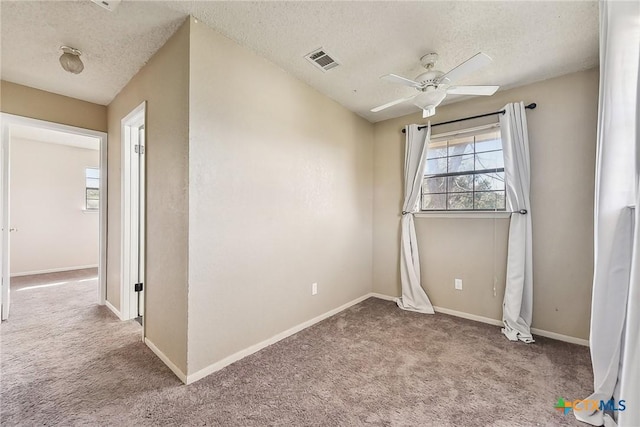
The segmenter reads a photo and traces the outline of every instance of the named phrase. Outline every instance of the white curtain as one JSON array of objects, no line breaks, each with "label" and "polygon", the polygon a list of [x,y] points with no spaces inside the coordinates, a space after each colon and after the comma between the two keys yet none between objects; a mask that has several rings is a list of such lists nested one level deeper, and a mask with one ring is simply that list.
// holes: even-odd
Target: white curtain
[{"label": "white curtain", "polygon": [[[620,426],[640,426],[640,292],[640,227],[637,227],[640,223],[640,191],[640,179],[636,179],[636,205],[634,222],[636,226],[634,234],[632,268],[628,294],[627,316],[625,324],[626,333],[623,339],[624,347],[622,359],[620,376],[620,391],[616,400],[625,399],[629,404],[628,411],[620,412],[618,422]],[[636,129],[636,176],[640,178],[640,161],[638,157],[640,144],[637,126]],[[640,110],[639,106],[636,111]]]},{"label": "white curtain", "polygon": [[533,283],[532,262],[532,236],[531,213],[529,196],[530,190],[530,167],[527,123],[524,102],[507,104],[504,108],[505,112],[500,118],[501,133],[503,144],[507,207],[512,213],[510,222],[505,294],[503,304],[503,319],[504,327],[502,331],[509,340],[515,341],[520,340],[527,343],[534,342],[530,330],[532,315]]},{"label": "white curtain", "polygon": [[[591,319],[590,345],[594,379],[594,393],[586,399],[610,401],[626,400],[626,410],[616,414],[620,426],[640,426],[640,321],[638,309],[640,298],[640,243],[637,231],[640,196],[638,192],[640,177],[640,143],[638,139],[640,38],[640,2],[600,2],[600,83],[596,172],[595,217],[595,256]],[[574,410],[575,418],[593,425],[615,425],[616,413],[613,417],[600,411],[588,411]]]},{"label": "white curtain", "polygon": [[425,128],[418,130],[418,125],[407,125],[406,131],[404,174],[404,198],[401,227],[400,270],[401,274],[402,296],[396,300],[399,307],[406,310],[430,314],[434,313],[433,307],[420,282],[420,265],[418,245],[414,222],[414,214],[418,209],[417,205],[420,194],[426,161],[426,154],[431,132],[430,124]]}]

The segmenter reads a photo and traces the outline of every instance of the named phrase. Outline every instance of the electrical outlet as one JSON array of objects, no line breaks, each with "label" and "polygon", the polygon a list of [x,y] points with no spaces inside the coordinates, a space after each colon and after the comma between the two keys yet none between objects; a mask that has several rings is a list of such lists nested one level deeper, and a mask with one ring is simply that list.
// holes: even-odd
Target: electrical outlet
[{"label": "electrical outlet", "polygon": [[455,279],[454,281],[454,285],[456,290],[462,290],[462,279]]},{"label": "electrical outlet", "polygon": [[313,283],[312,286],[312,292],[311,290],[312,295],[316,295],[318,292],[318,285],[317,283]]}]

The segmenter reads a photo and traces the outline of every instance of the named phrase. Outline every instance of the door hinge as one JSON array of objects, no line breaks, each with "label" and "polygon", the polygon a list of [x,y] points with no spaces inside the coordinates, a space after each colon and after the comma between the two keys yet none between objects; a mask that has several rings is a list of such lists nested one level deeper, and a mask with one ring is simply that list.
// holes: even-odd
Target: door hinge
[{"label": "door hinge", "polygon": [[135,153],[142,154],[146,153],[145,152],[145,147],[141,145],[136,144],[134,147],[134,149]]},{"label": "door hinge", "polygon": [[139,292],[143,291],[143,283],[135,283],[134,286],[134,290],[135,292]]}]

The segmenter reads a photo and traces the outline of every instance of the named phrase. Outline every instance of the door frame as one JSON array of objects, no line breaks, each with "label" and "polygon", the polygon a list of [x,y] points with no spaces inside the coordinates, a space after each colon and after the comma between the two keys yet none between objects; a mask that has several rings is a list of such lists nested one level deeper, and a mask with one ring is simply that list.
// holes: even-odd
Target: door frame
[{"label": "door frame", "polygon": [[[133,269],[132,252],[131,248],[134,243],[131,233],[132,226],[139,232],[138,250],[139,254],[138,263],[140,281],[144,284],[145,266],[145,185],[145,156],[141,155],[139,175],[140,179],[138,187],[140,204],[138,213],[139,221],[137,225],[133,223],[131,199],[132,184],[131,175],[132,168],[131,161],[131,154],[136,143],[140,144],[139,136],[132,138],[131,129],[146,128],[146,101],[144,101],[134,109],[121,120],[121,145],[122,149],[121,168],[121,278],[120,301],[120,320],[128,320],[136,318],[138,314],[137,309],[138,296],[133,287],[131,278]],[[144,323],[144,305],[145,289],[140,294],[141,303],[140,307],[142,318]],[[146,146],[146,141],[142,141],[142,146]]]},{"label": "door frame", "polygon": [[2,196],[0,198],[0,214],[2,218],[2,243],[0,247],[0,276],[2,280],[2,292],[0,292],[1,316],[2,320],[6,320],[9,314],[10,302],[9,292],[10,282],[10,267],[9,263],[10,255],[10,208],[9,204],[10,198],[10,157],[11,125],[17,125],[28,126],[96,138],[100,140],[100,175],[99,234],[99,259],[98,274],[99,282],[97,300],[98,305],[104,305],[106,300],[107,232],[107,196],[108,178],[107,173],[108,169],[107,164],[108,140],[107,133],[99,131],[31,118],[5,113],[0,113],[0,176]]}]

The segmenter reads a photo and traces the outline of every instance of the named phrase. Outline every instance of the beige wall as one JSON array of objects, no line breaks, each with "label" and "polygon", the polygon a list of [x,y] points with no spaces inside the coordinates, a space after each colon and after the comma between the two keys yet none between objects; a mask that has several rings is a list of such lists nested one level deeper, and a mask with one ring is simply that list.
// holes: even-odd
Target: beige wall
[{"label": "beige wall", "polygon": [[0,84],[0,108],[2,112],[36,119],[105,132],[107,131],[107,107],[52,93],[2,80]]},{"label": "beige wall", "polygon": [[58,144],[33,141],[14,137],[11,141],[11,168],[10,189],[11,225],[19,231],[11,234],[11,275],[17,274],[98,265],[99,249],[99,218],[97,212],[85,212],[85,169],[89,167],[99,167],[99,151]]},{"label": "beige wall", "polygon": [[[213,363],[371,291],[372,191],[372,125],[296,79],[274,65],[201,24],[192,23],[191,43],[189,225],[189,374],[193,373]],[[311,296],[312,282],[318,282],[319,293]]]},{"label": "beige wall", "polygon": [[[487,98],[480,97],[438,108],[437,115],[430,120],[435,123],[501,109],[509,101],[538,102],[538,109],[527,111],[531,161],[531,204],[533,227],[534,310],[533,327],[574,337],[588,339],[593,265],[593,207],[598,81],[598,70],[588,70],[501,92]],[[500,320],[504,285],[506,242],[508,219],[416,218],[421,260],[423,284],[434,305]],[[395,296],[400,294],[398,261],[399,223],[402,200],[403,126],[410,123],[425,123],[421,116],[417,114],[375,124],[374,179],[374,291]],[[454,278],[463,278],[464,291],[455,291],[453,285]],[[455,125],[459,127],[483,124],[483,119]],[[498,279],[497,294],[493,294],[494,268]],[[454,127],[434,127],[434,133],[443,132]],[[496,242],[494,247],[494,221]]]},{"label": "beige wall", "polygon": [[187,282],[188,200],[189,34],[188,20],[133,78],[108,106],[109,138],[108,162],[109,174],[107,300],[119,309],[120,294],[121,196],[121,119],[146,100],[146,270],[145,292],[146,296],[145,335],[181,370],[186,374],[187,334]]}]

